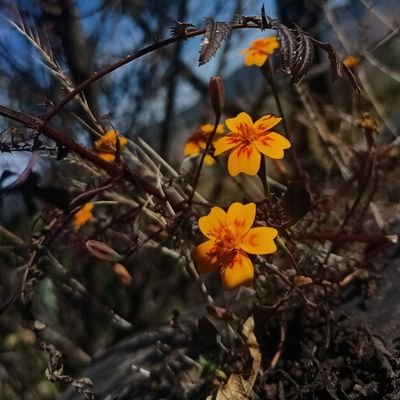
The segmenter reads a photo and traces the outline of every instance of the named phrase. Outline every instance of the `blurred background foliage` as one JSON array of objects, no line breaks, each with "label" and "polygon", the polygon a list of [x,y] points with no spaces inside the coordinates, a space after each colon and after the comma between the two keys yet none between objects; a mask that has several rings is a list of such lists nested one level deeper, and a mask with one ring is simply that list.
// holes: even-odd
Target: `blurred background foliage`
[{"label": "blurred background foliage", "polygon": [[[46,359],[27,323],[30,312],[48,326],[43,336],[66,355],[65,364],[68,373],[77,374],[95,355],[128,335],[168,322],[174,309],[186,311],[202,303],[201,292],[177,263],[177,254],[145,248],[131,257],[125,266],[133,278],[122,279],[109,263],[94,261],[85,249],[80,235],[72,234],[66,241],[59,240],[40,262],[46,274],[34,291],[30,311],[19,300],[4,313],[0,321],[0,398],[5,399],[57,399],[61,390],[45,379]],[[67,92],[42,55],[10,22],[20,25],[21,21],[38,37],[46,53],[75,85],[81,83],[102,67],[153,42],[168,36],[176,21],[186,21],[200,27],[207,16],[223,21],[232,21],[240,15],[259,15],[260,3],[252,0],[216,1],[180,0],[169,1],[113,0],[0,0],[1,25],[0,30],[0,103],[36,115],[43,115]],[[212,122],[213,116],[208,97],[208,82],[211,75],[222,75],[226,89],[226,117],[245,111],[257,117],[265,113],[278,113],[269,88],[256,68],[245,68],[239,52],[253,39],[268,34],[252,30],[233,31],[224,47],[210,63],[199,68],[197,63],[200,38],[190,39],[152,53],[112,73],[86,90],[84,96],[95,118],[106,130],[114,126],[124,136],[131,139],[142,137],[179,170],[182,160],[183,145],[192,130],[203,123]],[[349,0],[335,1],[279,0],[266,3],[267,15],[279,18],[290,26],[294,22],[319,39],[334,44],[340,57],[355,55],[361,59],[356,75],[365,89],[360,101],[378,118],[382,127],[380,141],[392,141],[398,134],[400,91],[400,44],[399,29],[400,3],[394,0]],[[0,299],[5,302],[15,290],[21,260],[28,250],[24,243],[41,231],[45,222],[40,213],[28,211],[20,193],[13,193],[1,200],[0,221],[5,230],[0,230]],[[349,82],[343,79],[331,84],[326,58],[317,53],[316,62],[307,79],[318,109],[333,134],[358,145],[352,127],[355,100]],[[284,74],[277,74],[277,82],[290,129],[295,133],[298,150],[304,163],[312,168],[319,183],[337,174],[324,146]],[[67,167],[51,157],[42,160],[35,169],[42,184],[59,189],[58,196],[72,197],[97,182],[88,171],[79,171],[80,166],[72,163]],[[117,250],[120,238],[134,236],[135,215],[122,206],[115,212],[106,203],[96,208],[97,225],[83,227],[83,237],[111,238]],[[95,138],[90,131],[97,128],[79,102],[72,102],[51,123],[89,148]],[[222,182],[222,172],[207,170],[201,189],[226,204],[235,189]],[[0,171],[20,172],[27,161],[22,151],[11,154],[0,153]],[[114,228],[107,232],[109,212],[114,212]],[[0,119],[1,131],[10,125],[8,120]],[[210,177],[221,176],[220,180],[210,183]],[[72,182],[78,173],[81,182]],[[40,210],[48,206],[40,200]],[[218,291],[211,282],[210,292]]]}]

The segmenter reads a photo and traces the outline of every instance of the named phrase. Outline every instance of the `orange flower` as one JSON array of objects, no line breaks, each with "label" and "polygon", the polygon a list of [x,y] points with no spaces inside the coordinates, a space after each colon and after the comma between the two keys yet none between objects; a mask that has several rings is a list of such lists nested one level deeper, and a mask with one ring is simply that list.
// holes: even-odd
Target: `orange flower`
[{"label": "orange flower", "polygon": [[200,230],[209,240],[196,247],[192,254],[196,266],[199,273],[204,273],[212,271],[219,267],[222,284],[225,289],[233,289],[238,286],[251,284],[254,276],[254,270],[252,262],[247,254],[267,254],[274,253],[277,249],[274,240],[278,233],[276,229],[268,227],[261,227],[251,228],[254,222],[256,213],[256,207],[254,203],[243,204],[236,202],[231,205],[227,212],[218,207],[213,207],[208,215],[200,218],[198,224]]},{"label": "orange flower", "polygon": [[86,203],[75,213],[74,218],[74,230],[77,231],[85,224],[90,220],[94,217],[93,216],[92,211],[94,207],[94,203]]},{"label": "orange flower", "polygon": [[[115,160],[116,146],[117,134],[115,130],[110,130],[105,133],[102,137],[95,142],[94,149],[97,155],[101,158],[106,161],[112,162]],[[127,138],[120,136],[118,138],[120,148],[124,147],[127,143]]]},{"label": "orange flower", "polygon": [[251,44],[249,48],[241,51],[240,54],[246,54],[245,61],[245,65],[248,66],[257,65],[255,66],[261,67],[267,60],[269,55],[271,55],[274,53],[275,49],[279,48],[279,43],[274,35],[269,37],[257,39],[251,42]]},{"label": "orange flower", "polygon": [[[186,142],[184,149],[184,155],[193,157],[198,155],[205,150],[208,136],[211,134],[215,126],[211,124],[205,124],[200,126],[200,128],[194,131],[191,136]],[[213,157],[207,154],[204,160],[204,164],[209,166],[215,163]],[[224,133],[224,126],[221,124],[219,124],[216,131],[216,135]]]},{"label": "orange flower", "polygon": [[360,62],[360,58],[356,56],[350,55],[343,59],[343,62],[349,69],[353,71],[358,67]]},{"label": "orange flower", "polygon": [[268,131],[282,120],[271,115],[265,115],[254,123],[251,118],[247,113],[243,112],[234,117],[226,120],[226,125],[231,132],[215,142],[214,145],[216,149],[214,155],[217,156],[229,150],[231,151],[228,160],[228,170],[231,176],[235,176],[242,172],[252,176],[256,175],[260,167],[261,157],[261,153],[273,159],[282,159],[284,155],[284,149],[291,148],[291,143],[279,133]]}]

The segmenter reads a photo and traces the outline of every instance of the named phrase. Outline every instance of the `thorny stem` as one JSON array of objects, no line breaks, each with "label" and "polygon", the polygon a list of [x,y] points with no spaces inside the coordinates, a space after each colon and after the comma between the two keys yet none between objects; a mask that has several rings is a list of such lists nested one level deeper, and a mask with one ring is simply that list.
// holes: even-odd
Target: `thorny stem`
[{"label": "thorny stem", "polygon": [[68,136],[54,128],[46,124],[44,120],[39,118],[28,115],[8,108],[0,105],[0,114],[8,118],[21,123],[30,128],[42,133],[49,138],[66,147],[70,150],[76,153],[84,159],[94,164],[109,174],[114,177],[121,177],[136,185],[142,186],[146,192],[154,196],[163,202],[168,201],[177,209],[180,207],[174,199],[164,195],[161,191],[144,179],[138,176],[134,175],[128,170],[115,163],[108,162],[100,158],[94,153],[83,147]]},{"label": "thorny stem", "polygon": [[[194,30],[187,30],[169,38],[158,42],[158,41],[140,50],[133,54],[130,54],[123,58],[93,74],[92,76],[83,82],[68,94],[51,110],[44,116],[43,121],[47,123],[57,114],[74,98],[92,84],[115,70],[141,57],[154,51],[182,40],[195,37],[204,34],[206,30],[204,29],[198,29]],[[259,25],[253,21],[252,24],[246,23],[238,23],[230,24],[230,29],[253,28],[262,28],[261,21]]]}]

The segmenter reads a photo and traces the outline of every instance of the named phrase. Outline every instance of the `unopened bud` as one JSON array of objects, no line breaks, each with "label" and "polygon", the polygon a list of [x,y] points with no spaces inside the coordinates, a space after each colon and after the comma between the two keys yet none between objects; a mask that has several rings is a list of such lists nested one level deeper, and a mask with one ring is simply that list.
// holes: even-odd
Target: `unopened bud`
[{"label": "unopened bud", "polygon": [[224,107],[224,88],[222,78],[219,76],[213,76],[210,80],[210,95],[213,108],[216,115],[221,115],[222,112]]},{"label": "unopened bud", "polygon": [[104,243],[99,241],[93,240],[88,240],[85,244],[88,251],[96,258],[103,261],[117,262],[123,259],[123,257],[113,249]]}]

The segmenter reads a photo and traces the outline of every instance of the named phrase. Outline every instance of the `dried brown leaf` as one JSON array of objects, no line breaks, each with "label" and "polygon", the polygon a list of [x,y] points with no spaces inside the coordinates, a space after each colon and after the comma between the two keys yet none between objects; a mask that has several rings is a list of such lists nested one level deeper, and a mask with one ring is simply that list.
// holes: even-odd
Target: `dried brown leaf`
[{"label": "dried brown leaf", "polygon": [[215,397],[209,396],[206,400],[229,400],[233,399],[238,400],[244,400],[249,399],[250,395],[260,369],[261,363],[261,355],[260,348],[254,333],[254,321],[253,317],[249,317],[243,325],[243,333],[251,355],[253,359],[252,367],[249,375],[246,380],[242,374],[232,374],[229,378],[227,383],[220,387]]},{"label": "dried brown leaf", "polygon": [[199,61],[200,66],[210,61],[211,58],[215,55],[217,51],[221,46],[223,41],[226,40],[230,29],[229,25],[223,22],[215,21],[213,18],[207,17],[205,19],[205,32],[201,46]]}]

